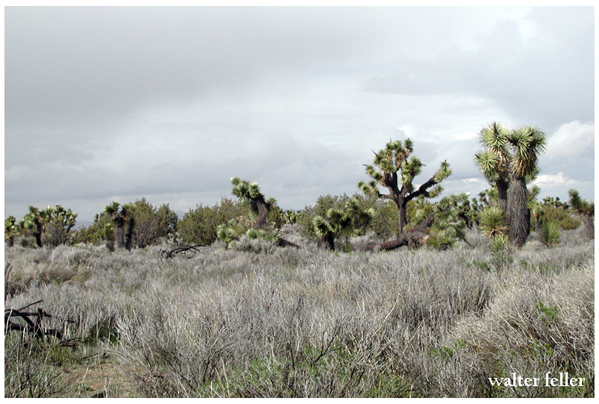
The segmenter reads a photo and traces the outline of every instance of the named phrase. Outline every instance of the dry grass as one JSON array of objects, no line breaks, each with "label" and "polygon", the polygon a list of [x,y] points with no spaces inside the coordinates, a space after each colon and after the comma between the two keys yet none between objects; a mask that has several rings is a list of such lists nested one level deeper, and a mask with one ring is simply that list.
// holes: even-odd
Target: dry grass
[{"label": "dry grass", "polygon": [[[467,235],[473,246],[444,251],[404,250],[377,254],[320,252],[291,232],[285,237],[307,248],[301,250],[276,248],[251,241],[251,251],[224,250],[216,244],[195,254],[162,260],[159,247],[110,254],[100,247],[58,247],[54,250],[6,248],[6,261],[12,267],[8,281],[18,285],[6,299],[6,307],[17,308],[43,298],[43,309],[54,316],[51,325],[58,327],[65,318],[77,321],[68,327],[68,338],[79,341],[74,348],[56,350],[57,340],[25,345],[14,332],[6,338],[5,396],[89,396],[104,388],[107,396],[184,397],[513,397],[524,396],[573,397],[594,396],[594,246],[575,232],[565,233],[559,246],[549,249],[533,240],[520,250],[494,256],[477,233]],[[514,372],[528,378],[563,371],[587,379],[584,387],[491,388],[488,377],[508,377]],[[84,369],[128,374],[128,384],[108,383],[106,388],[92,382],[84,388],[77,376]],[[26,366],[37,371],[23,372]]]}]

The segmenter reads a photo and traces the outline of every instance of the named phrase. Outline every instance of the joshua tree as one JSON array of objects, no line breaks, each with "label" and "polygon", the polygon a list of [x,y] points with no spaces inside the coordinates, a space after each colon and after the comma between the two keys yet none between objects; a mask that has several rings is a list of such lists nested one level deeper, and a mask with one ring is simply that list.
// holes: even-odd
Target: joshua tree
[{"label": "joshua tree", "polygon": [[15,237],[18,235],[21,229],[20,225],[16,222],[16,218],[13,216],[9,216],[5,221],[5,242],[7,242],[9,246],[13,246]]},{"label": "joshua tree", "polygon": [[249,202],[252,213],[257,216],[255,228],[260,229],[267,230],[269,225],[268,218],[271,208],[276,202],[273,198],[266,199],[264,195],[260,192],[259,185],[255,182],[250,183],[237,177],[232,177],[231,182],[233,185],[232,193],[238,197]]},{"label": "joshua tree", "polygon": [[48,221],[50,217],[52,208],[48,207],[47,209],[41,210],[33,206],[29,206],[29,213],[25,215],[19,223],[20,227],[27,230],[35,237],[37,246],[42,248],[42,237],[44,230],[44,226]]},{"label": "joshua tree", "polygon": [[584,230],[586,235],[591,238],[594,238],[594,203],[587,200],[582,200],[579,193],[576,189],[570,189],[569,192],[570,199],[569,203],[574,212],[579,216],[584,226]]},{"label": "joshua tree", "polygon": [[105,213],[109,215],[115,226],[114,229],[117,248],[125,248],[130,251],[132,245],[132,240],[135,223],[134,214],[135,206],[132,204],[128,204],[120,205],[120,203],[116,201],[105,207]]},{"label": "joshua tree", "polygon": [[[438,184],[452,173],[446,161],[442,162],[440,167],[430,179],[416,189],[412,183],[415,177],[420,174],[423,164],[415,155],[408,159],[413,150],[413,144],[410,139],[406,139],[403,144],[400,140],[387,143],[384,149],[375,154],[374,165],[366,165],[366,172],[372,179],[369,183],[359,182],[358,186],[364,193],[387,199],[393,200],[398,209],[399,229],[399,234],[403,233],[404,227],[407,223],[406,208],[409,201],[419,196],[430,198],[437,196],[443,188]],[[381,194],[378,188],[379,184],[388,189],[389,194]]]},{"label": "joshua tree", "polygon": [[[433,205],[434,220],[429,230],[429,237],[426,244],[437,249],[443,250],[452,247],[458,239],[467,242],[464,230],[473,217],[467,193],[456,194],[445,197]],[[416,216],[417,223],[424,219],[424,214],[417,211]]]},{"label": "joshua tree", "polygon": [[325,244],[327,248],[334,252],[335,249],[334,242],[337,237],[344,233],[350,233],[353,229],[359,225],[364,225],[368,223],[374,215],[374,209],[364,210],[359,206],[357,199],[351,198],[346,203],[342,210],[331,208],[327,211],[326,219],[319,215],[313,217],[312,224],[316,234],[320,237]]},{"label": "joshua tree", "polygon": [[545,213],[542,204],[538,201],[536,199],[539,194],[541,189],[535,184],[530,191],[528,197],[528,201],[527,203],[530,211],[531,217],[534,222],[534,228],[537,233],[540,229],[540,225],[541,221]]},{"label": "joshua tree", "polygon": [[526,126],[511,131],[508,137],[508,141],[513,151],[510,161],[508,199],[508,211],[509,239],[515,246],[520,247],[525,243],[526,239],[530,233],[530,211],[527,205],[527,190],[526,186],[527,180],[533,179],[536,175],[538,171],[538,156],[540,152],[544,151],[546,143],[545,134],[533,126]]},{"label": "joshua tree", "polygon": [[63,244],[67,241],[70,230],[74,227],[76,223],[77,213],[73,213],[71,209],[65,209],[62,205],[57,205],[52,210],[49,206],[47,210],[48,216],[47,224],[44,230],[48,235],[45,242],[49,242],[55,245]]},{"label": "joshua tree", "polygon": [[544,150],[546,142],[545,134],[533,126],[525,126],[510,130],[496,123],[494,123],[481,130],[479,139],[485,149],[475,155],[475,162],[485,176],[497,189],[498,193],[499,207],[505,212],[509,230],[509,240],[518,247],[523,245],[530,232],[530,211],[527,205],[527,194],[526,183],[534,178],[538,171],[538,154]]}]

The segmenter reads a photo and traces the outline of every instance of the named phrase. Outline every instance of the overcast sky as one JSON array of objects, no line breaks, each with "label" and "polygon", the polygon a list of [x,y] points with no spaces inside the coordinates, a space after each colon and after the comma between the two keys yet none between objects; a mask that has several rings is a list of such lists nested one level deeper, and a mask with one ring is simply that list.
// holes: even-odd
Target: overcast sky
[{"label": "overcast sky", "polygon": [[231,176],[258,182],[264,194],[275,197],[283,209],[298,209],[314,204],[319,195],[355,194],[358,180],[368,180],[363,167],[391,139],[413,139],[415,153],[427,166],[414,183],[424,183],[444,159],[449,162],[454,173],[444,181],[444,195],[461,192],[477,193],[489,186],[472,161],[480,147],[475,137],[482,127],[496,120],[511,127],[527,124],[537,125],[548,136],[547,152],[540,157],[540,174],[536,182],[542,189],[541,196],[557,196],[566,201],[568,188],[577,188],[584,199],[594,199],[594,9],[589,7],[493,8],[478,7],[374,8],[41,8],[5,8],[5,215],[24,216],[29,205],[41,207],[59,204],[79,212],[79,220],[88,221],[114,199],[125,204],[145,196],[155,207],[166,202],[176,211],[185,212],[199,204],[214,205],[223,196],[231,197]]}]

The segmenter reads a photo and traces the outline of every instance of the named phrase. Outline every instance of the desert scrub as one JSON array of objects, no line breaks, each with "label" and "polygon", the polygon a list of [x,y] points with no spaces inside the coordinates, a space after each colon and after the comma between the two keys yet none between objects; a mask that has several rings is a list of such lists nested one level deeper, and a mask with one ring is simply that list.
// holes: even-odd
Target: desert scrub
[{"label": "desert scrub", "polygon": [[[594,396],[594,280],[593,265],[587,265],[548,276],[538,273],[514,273],[510,278],[510,282],[497,291],[497,296],[483,316],[467,316],[458,323],[447,340],[467,341],[462,352],[449,371],[447,362],[439,364],[453,378],[438,382],[439,386],[463,386],[462,392],[445,388],[445,393],[452,396],[465,394],[467,390],[474,396],[529,397]],[[546,386],[491,389],[487,378],[498,377],[510,377],[513,372],[526,377],[544,378],[547,372],[568,372],[571,377],[583,377],[587,380],[583,389],[558,389]]]},{"label": "desert scrub", "polygon": [[[532,238],[521,249],[509,251],[510,260],[501,271],[493,269],[489,245],[475,232],[466,233],[467,239],[479,241],[446,251],[401,249],[376,254],[355,252],[336,254],[310,247],[311,243],[298,240],[303,249],[274,248],[265,253],[224,248],[224,243],[202,248],[196,253],[161,259],[161,246],[110,253],[105,248],[87,247],[29,250],[17,246],[6,249],[6,261],[30,277],[27,287],[7,296],[5,307],[18,308],[43,298],[43,309],[54,316],[48,326],[59,328],[63,319],[75,320],[67,329],[67,337],[80,341],[77,350],[102,357],[105,365],[131,377],[131,391],[108,391],[109,395],[156,397],[381,397],[589,396],[593,395],[594,245],[572,231],[564,231],[560,244],[550,249]],[[488,377],[505,377],[516,371],[527,377],[541,377],[546,372],[568,371],[571,377],[585,377],[589,383],[578,389],[509,390],[489,387]],[[44,374],[67,380],[71,371],[84,374],[95,365],[75,358],[86,356],[75,352],[74,359],[55,360],[39,358],[27,365],[24,352],[5,368],[5,385],[17,386],[26,366],[44,366]],[[98,391],[55,388],[42,391],[43,379],[27,395],[90,396]],[[60,282],[42,281],[45,265],[63,274],[75,268],[87,277]],[[66,357],[64,351],[54,351],[52,358]],[[7,357],[19,351],[5,347]]]}]

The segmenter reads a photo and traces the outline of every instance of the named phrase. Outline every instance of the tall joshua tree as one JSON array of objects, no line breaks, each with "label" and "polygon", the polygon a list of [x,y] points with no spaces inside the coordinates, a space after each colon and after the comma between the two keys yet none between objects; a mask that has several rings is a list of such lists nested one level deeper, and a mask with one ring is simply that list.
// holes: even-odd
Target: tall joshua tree
[{"label": "tall joshua tree", "polygon": [[508,203],[507,207],[508,211],[509,235],[510,241],[518,247],[521,247],[530,233],[530,211],[528,205],[528,192],[526,187],[526,183],[534,178],[538,172],[538,155],[545,149],[546,141],[545,134],[533,126],[524,126],[511,131],[507,138],[513,152],[510,161],[508,199]]},{"label": "tall joshua tree", "polygon": [[505,212],[509,230],[509,239],[516,247],[521,247],[530,233],[530,211],[527,205],[528,197],[526,183],[533,179],[538,172],[538,155],[545,149],[546,141],[545,134],[534,126],[524,126],[509,130],[496,122],[481,130],[479,139],[485,149],[475,155],[475,163],[491,183],[497,187],[499,199],[499,207]]},{"label": "tall joshua tree", "polygon": [[[388,142],[385,148],[375,154],[373,165],[366,165],[366,172],[373,179],[368,183],[358,182],[358,186],[364,193],[387,199],[393,200],[398,209],[399,233],[403,233],[404,227],[407,223],[406,208],[409,201],[420,196],[431,198],[436,196],[444,189],[438,184],[452,173],[446,161],[442,162],[436,173],[428,180],[416,189],[412,183],[415,177],[420,174],[423,164],[416,156],[409,158],[413,150],[413,142],[407,138],[402,145],[401,140]],[[388,189],[388,194],[379,193],[379,184]]]},{"label": "tall joshua tree", "polygon": [[249,202],[252,213],[257,216],[255,228],[260,229],[267,230],[269,225],[268,218],[271,208],[276,201],[272,198],[266,199],[259,189],[259,185],[255,182],[250,183],[237,177],[232,177],[231,182],[233,185],[232,193],[236,196]]}]

